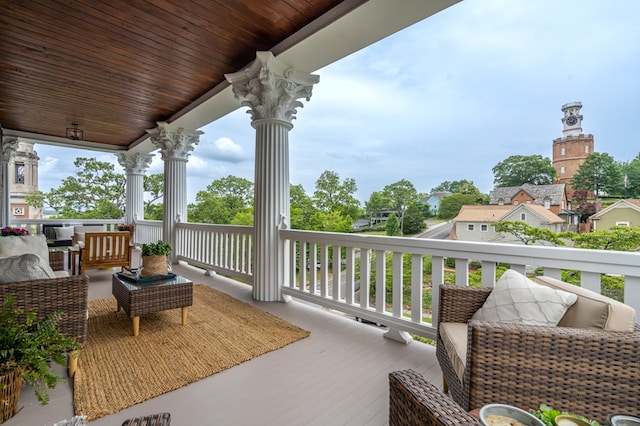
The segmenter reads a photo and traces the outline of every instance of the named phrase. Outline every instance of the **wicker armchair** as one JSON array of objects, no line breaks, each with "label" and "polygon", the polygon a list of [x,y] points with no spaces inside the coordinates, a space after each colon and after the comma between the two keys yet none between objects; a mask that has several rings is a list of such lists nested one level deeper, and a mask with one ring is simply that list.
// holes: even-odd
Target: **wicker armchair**
[{"label": "wicker armchair", "polygon": [[625,413],[640,415],[640,328],[636,323],[634,332],[626,333],[587,329],[520,325],[469,321],[476,310],[482,306],[492,289],[442,285],[440,289],[439,322],[468,322],[467,352],[463,383],[459,379],[447,354],[439,331],[436,352],[443,374],[446,389],[450,390],[452,398],[466,411],[491,403],[503,403],[523,407],[536,408],[543,402],[561,410],[578,413],[604,424],[609,413]]},{"label": "wicker armchair", "polygon": [[142,417],[132,418],[127,420],[123,422],[122,426],[170,426],[170,422],[171,418],[170,413],[165,412]]},{"label": "wicker armchair", "polygon": [[412,370],[405,370],[389,373],[389,379],[390,402],[389,407],[389,426],[411,426],[415,425],[428,426],[475,425],[480,423],[432,384],[428,382],[418,373]]},{"label": "wicker armchair", "polygon": [[[64,314],[60,320],[59,327],[62,333],[66,336],[76,338],[77,342],[82,344],[86,343],[87,329],[88,287],[88,276],[68,276],[64,277],[9,283],[0,283],[0,295],[4,299],[5,295],[12,294],[16,297],[17,307],[25,311],[31,311],[36,310],[38,319],[45,317],[55,312],[60,312]],[[77,354],[70,354],[68,358],[69,374],[71,378],[77,369]]]}]

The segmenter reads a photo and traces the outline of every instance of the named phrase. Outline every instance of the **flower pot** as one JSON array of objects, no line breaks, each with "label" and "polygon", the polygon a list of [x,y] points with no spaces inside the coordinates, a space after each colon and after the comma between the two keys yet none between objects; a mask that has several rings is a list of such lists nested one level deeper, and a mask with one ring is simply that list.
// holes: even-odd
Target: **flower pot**
[{"label": "flower pot", "polygon": [[141,278],[162,275],[167,275],[169,271],[168,264],[168,257],[165,255],[154,255],[152,256],[141,256],[141,265],[139,269],[140,273],[139,274]]},{"label": "flower pot", "polygon": [[17,412],[21,389],[23,384],[23,380],[21,372],[17,370],[12,371],[0,376],[0,423],[4,422],[15,415]]}]

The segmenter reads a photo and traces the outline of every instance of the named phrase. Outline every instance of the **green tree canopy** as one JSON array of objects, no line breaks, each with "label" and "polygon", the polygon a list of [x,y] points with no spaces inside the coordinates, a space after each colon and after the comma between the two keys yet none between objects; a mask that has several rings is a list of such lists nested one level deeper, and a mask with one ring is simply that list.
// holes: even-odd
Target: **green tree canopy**
[{"label": "green tree canopy", "polygon": [[608,229],[585,233],[579,233],[569,232],[561,234],[563,237],[571,239],[574,243],[574,247],[581,248],[607,250],[630,251],[636,251],[640,245],[640,227],[614,226]]},{"label": "green tree canopy", "polygon": [[144,219],[153,220],[162,220],[163,208],[162,204],[157,202],[164,197],[164,174],[159,172],[158,174],[144,175],[143,182],[144,191],[147,195],[144,202]]},{"label": "green tree canopy", "polygon": [[402,220],[402,229],[404,235],[411,234],[415,234],[425,229],[426,225],[423,214],[418,207],[416,203],[411,203],[405,211]]},{"label": "green tree canopy", "polygon": [[125,185],[126,179],[124,174],[116,173],[114,165],[108,162],[99,161],[94,158],[78,157],[73,164],[77,168],[76,175],[65,178],[59,188],[55,188],[47,192],[37,192],[27,197],[27,204],[40,208],[48,206],[59,212],[58,217],[71,219],[80,218],[95,218],[118,219],[124,217],[125,205]]},{"label": "green tree canopy", "polygon": [[369,201],[365,202],[365,211],[368,216],[371,217],[377,216],[381,209],[391,209],[392,202],[385,194],[381,192],[376,191],[371,194]]},{"label": "green tree canopy", "polygon": [[390,208],[396,211],[400,211],[410,205],[410,204],[418,201],[418,194],[413,184],[407,180],[403,179],[396,182],[385,186],[382,192],[383,196],[390,200],[391,203]]},{"label": "green tree canopy", "polygon": [[631,162],[622,165],[622,172],[626,177],[626,181],[623,177],[623,196],[626,198],[640,198],[640,152]]},{"label": "green tree canopy", "polygon": [[385,225],[385,229],[386,235],[391,236],[399,236],[401,232],[400,227],[400,223],[396,215],[395,214],[391,214],[387,219]]},{"label": "green tree canopy", "polygon": [[461,191],[461,188],[466,187],[469,185],[473,185],[473,181],[469,181],[465,179],[461,180],[451,181],[445,181],[441,183],[437,186],[431,189],[430,193],[439,192],[464,193],[466,193]]},{"label": "green tree canopy", "polygon": [[440,203],[440,209],[439,216],[443,219],[452,219],[457,216],[463,205],[473,205],[478,204],[477,201],[476,196],[471,194],[462,194],[456,193],[444,197]]},{"label": "green tree canopy", "polygon": [[508,233],[512,235],[517,239],[526,245],[533,245],[540,241],[548,243],[555,246],[565,246],[565,244],[557,233],[547,229],[529,226],[529,224],[519,221],[501,221],[493,224],[496,232]]},{"label": "green tree canopy", "polygon": [[343,215],[349,216],[354,220],[361,216],[360,202],[356,199],[354,195],[357,190],[357,186],[354,179],[348,178],[341,182],[339,175],[335,172],[327,170],[323,172],[316,182],[316,187],[313,198],[314,202],[316,208],[327,213],[334,211],[338,211]]},{"label": "green tree canopy", "polygon": [[198,223],[230,224],[239,213],[251,212],[253,197],[253,183],[243,178],[233,176],[229,176],[214,181],[208,185],[205,191],[199,191],[196,195],[196,202],[188,205],[188,221]]},{"label": "green tree canopy", "polygon": [[556,175],[555,170],[549,158],[538,155],[531,155],[527,156],[519,155],[513,155],[504,160],[496,165],[492,170],[494,174],[494,184],[498,187],[505,187],[520,186],[526,183],[537,185],[547,185],[552,183]]},{"label": "green tree canopy", "polygon": [[588,155],[586,159],[578,168],[577,172],[574,174],[572,186],[576,189],[581,189],[591,191],[596,191],[596,194],[606,193],[610,195],[622,193],[624,182],[623,174],[621,168],[609,154],[595,152]]},{"label": "green tree canopy", "polygon": [[290,185],[290,207],[291,221],[290,225],[292,229],[310,229],[309,225],[311,218],[317,211],[313,204],[313,200],[306,193],[302,185]]}]

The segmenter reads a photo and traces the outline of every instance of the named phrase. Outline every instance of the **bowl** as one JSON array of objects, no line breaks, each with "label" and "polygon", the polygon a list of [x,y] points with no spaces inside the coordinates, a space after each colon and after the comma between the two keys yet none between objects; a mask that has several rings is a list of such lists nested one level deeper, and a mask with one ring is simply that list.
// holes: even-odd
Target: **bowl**
[{"label": "bowl", "polygon": [[[479,418],[482,424],[486,426],[491,426],[498,425],[498,423],[491,423],[487,422],[487,416],[503,416],[520,422],[526,426],[545,426],[543,422],[531,414],[519,408],[502,404],[490,404],[484,406],[480,409]],[[504,425],[506,423],[499,423],[500,425]],[[490,421],[493,417],[489,417]]]},{"label": "bowl", "polygon": [[557,426],[591,426],[589,422],[583,420],[571,415],[566,415],[562,414],[557,416],[556,416],[554,420]]},{"label": "bowl", "polygon": [[614,414],[608,416],[608,423],[612,426],[640,426],[640,417],[628,415],[620,414]]}]

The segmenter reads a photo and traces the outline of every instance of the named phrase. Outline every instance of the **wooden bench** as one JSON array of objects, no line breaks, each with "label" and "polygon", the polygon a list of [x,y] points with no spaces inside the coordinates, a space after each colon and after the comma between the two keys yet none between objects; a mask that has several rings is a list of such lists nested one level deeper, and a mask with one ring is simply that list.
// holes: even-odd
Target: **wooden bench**
[{"label": "wooden bench", "polygon": [[84,275],[86,270],[111,267],[131,268],[131,264],[133,247],[130,242],[131,234],[126,231],[122,232],[86,232],[84,239],[84,246],[80,250],[80,274]]}]

